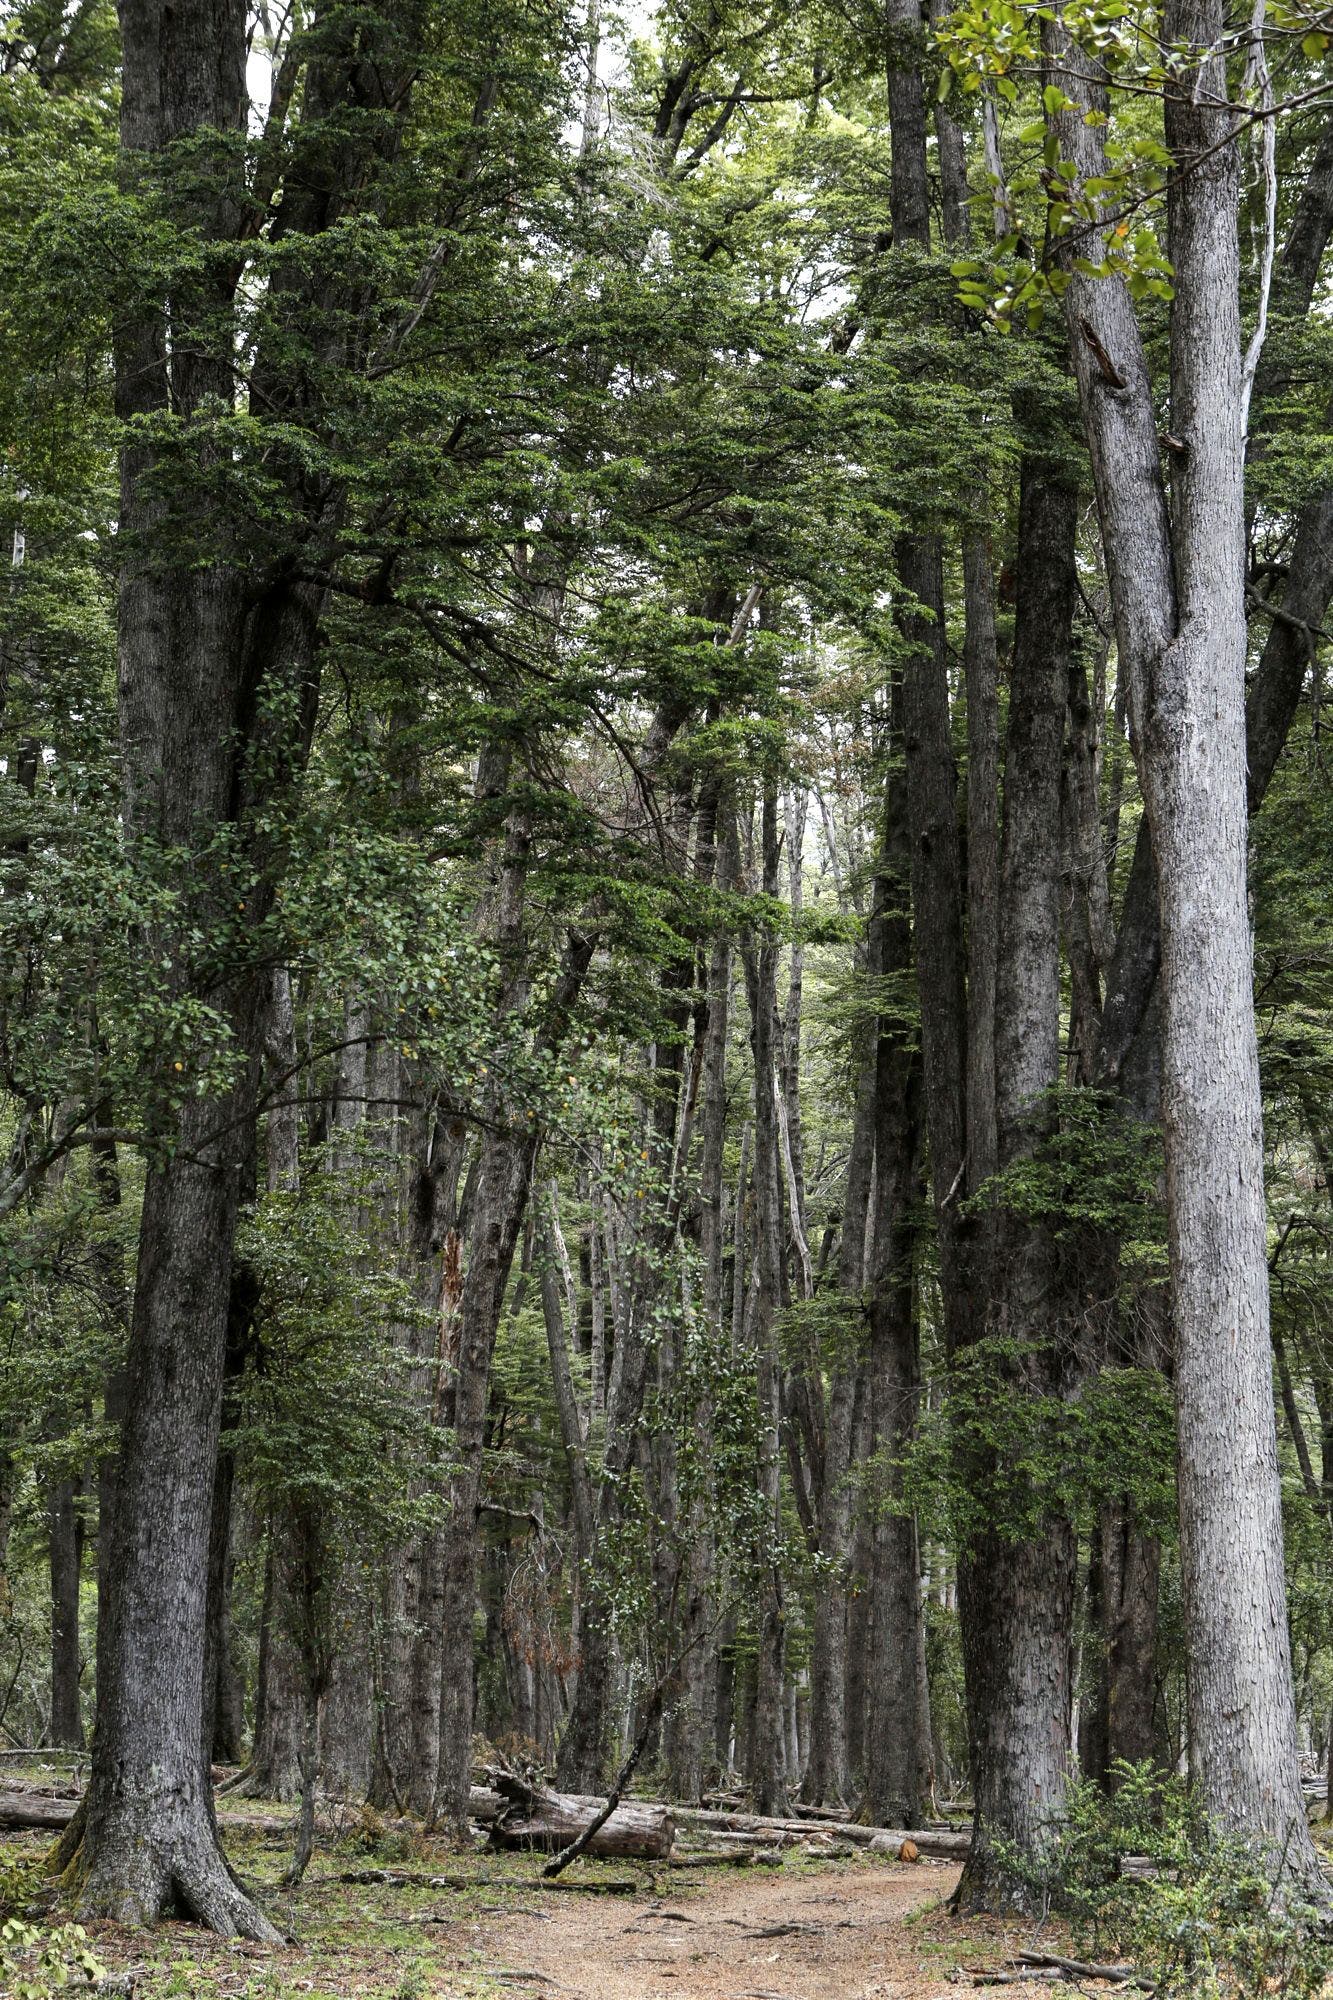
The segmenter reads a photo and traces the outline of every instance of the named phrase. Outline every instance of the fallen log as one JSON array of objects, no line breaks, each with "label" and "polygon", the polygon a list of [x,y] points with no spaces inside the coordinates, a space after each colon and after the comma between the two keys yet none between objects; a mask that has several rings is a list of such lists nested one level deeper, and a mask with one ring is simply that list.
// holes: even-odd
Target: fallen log
[{"label": "fallen log", "polygon": [[1105,1964],[1076,1959],[1051,1953],[1020,1950],[1015,1954],[1016,1962],[1021,1966],[1053,1971],[1079,1979],[1088,1978],[1115,1984],[1127,1984],[1152,1990],[1152,1983],[1143,1978],[1132,1964],[1118,1962]]},{"label": "fallen log", "polygon": [[0,1830],[39,1830],[62,1831],[73,1818],[78,1800],[32,1792],[0,1792]]},{"label": "fallen log", "polygon": [[437,1888],[465,1892],[481,1887],[536,1889],[594,1894],[636,1894],[641,1884],[633,1877],[586,1877],[578,1875],[552,1880],[542,1878],[526,1879],[502,1875],[468,1875],[462,1874],[428,1875],[420,1872],[382,1869],[359,1869],[342,1872],[337,1879],[345,1883],[378,1884]]},{"label": "fallen log", "polygon": [[[912,1842],[922,1855],[948,1859],[965,1860],[971,1844],[970,1833],[933,1828],[895,1829],[859,1825],[849,1820],[836,1823],[836,1837],[881,1852],[897,1853],[906,1841]],[[768,1818],[755,1814],[675,1806],[673,1810],[683,1828],[714,1830],[718,1833],[766,1838],[769,1844],[809,1840],[812,1830],[811,1820],[799,1818]]]},{"label": "fallen log", "polygon": [[[494,1847],[560,1852],[584,1834],[606,1807],[604,1799],[523,1788],[526,1796],[511,1798],[505,1811],[491,1824],[490,1837]],[[676,1831],[672,1813],[662,1805],[622,1801],[593,1835],[586,1851],[600,1858],[664,1859],[670,1854]]]},{"label": "fallen log", "polygon": [[669,1867],[682,1870],[723,1867],[747,1867],[754,1865],[782,1866],[783,1859],[782,1850],[755,1844],[729,1851],[708,1850],[699,1852],[673,1853],[669,1858]]}]

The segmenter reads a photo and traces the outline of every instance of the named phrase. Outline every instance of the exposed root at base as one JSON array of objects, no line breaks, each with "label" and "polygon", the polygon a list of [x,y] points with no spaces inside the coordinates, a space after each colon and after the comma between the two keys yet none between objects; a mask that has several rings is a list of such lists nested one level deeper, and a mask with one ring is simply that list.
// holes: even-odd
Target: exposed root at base
[{"label": "exposed root at base", "polygon": [[285,1941],[231,1871],[219,1849],[209,1843],[190,1841],[166,1849],[142,1841],[85,1860],[82,1846],[64,1869],[62,1881],[79,1919],[107,1919],[129,1927],[148,1927],[164,1917],[186,1915],[223,1937],[238,1936],[258,1943],[281,1944]]}]

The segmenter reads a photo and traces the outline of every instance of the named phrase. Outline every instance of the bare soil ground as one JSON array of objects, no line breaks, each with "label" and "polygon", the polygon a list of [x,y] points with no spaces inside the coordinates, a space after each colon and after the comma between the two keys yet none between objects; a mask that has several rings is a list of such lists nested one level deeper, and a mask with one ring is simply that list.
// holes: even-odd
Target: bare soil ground
[{"label": "bare soil ground", "polygon": [[[958,1925],[942,1907],[959,1871],[949,1867],[842,1864],[763,1873],[751,1870],[697,1887],[633,1899],[559,1898],[562,1907],[514,1916],[492,1934],[497,1972],[512,1991],[573,1996],[573,2000],[951,2000],[962,1988],[949,1980],[958,1967],[996,1966],[1028,1936],[981,1924]],[[1048,1981],[1005,1987],[1005,1995],[1051,1994]]]}]

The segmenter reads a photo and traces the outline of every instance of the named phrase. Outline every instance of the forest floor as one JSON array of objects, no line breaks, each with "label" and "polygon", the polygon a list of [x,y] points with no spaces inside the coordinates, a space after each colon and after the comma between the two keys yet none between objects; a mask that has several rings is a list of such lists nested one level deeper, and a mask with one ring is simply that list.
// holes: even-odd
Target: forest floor
[{"label": "forest floor", "polygon": [[[832,1862],[787,1856],[780,1866],[696,1871],[608,1862],[575,1864],[559,1893],[540,1886],[540,1856],[460,1854],[424,1837],[381,1833],[352,1819],[323,1828],[326,1841],[296,1893],[277,1886],[290,1854],[290,1830],[229,1827],[225,1804],[221,1815],[232,1860],[291,1943],[281,1950],[214,1938],[194,1924],[168,1922],[149,1934],[91,1923],[89,1941],[109,1972],[133,1975],[132,1992],[149,2000],[466,2000],[786,2000],[950,2000],[963,1991],[986,1993],[966,1973],[1005,1967],[1015,1950],[1031,1943],[1031,1929],[950,1917],[944,1904],[958,1874],[955,1866],[856,1857]],[[50,1836],[12,1833],[0,1841],[0,1880],[39,1866]],[[1068,1992],[1048,1980],[1004,1984],[1005,2000]],[[1048,1930],[1041,1948],[1061,1949]]]}]

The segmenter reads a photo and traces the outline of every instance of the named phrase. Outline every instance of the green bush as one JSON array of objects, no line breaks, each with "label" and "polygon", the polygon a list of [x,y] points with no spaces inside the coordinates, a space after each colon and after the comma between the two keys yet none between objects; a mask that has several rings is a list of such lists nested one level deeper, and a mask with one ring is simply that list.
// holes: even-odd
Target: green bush
[{"label": "green bush", "polygon": [[1089,1958],[1129,1960],[1162,2000],[1259,2000],[1258,1996],[1281,1994],[1285,2000],[1316,2000],[1333,1970],[1329,1910],[1318,1907],[1284,1867],[1284,1857],[1211,1824],[1181,1781],[1144,1766],[1121,1765],[1115,1771],[1116,1790],[1109,1796],[1089,1782],[1072,1788],[1065,1817],[1036,1868],[1016,1869],[1071,1919],[1079,1947]]},{"label": "green bush", "polygon": [[86,1988],[105,1978],[105,1969],[90,1949],[84,1929],[77,1925],[62,1925],[46,1933],[19,1918],[10,1917],[0,1930],[0,1990],[8,2000],[49,2000],[51,1996],[71,1988]]}]

